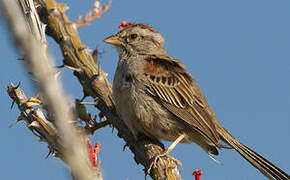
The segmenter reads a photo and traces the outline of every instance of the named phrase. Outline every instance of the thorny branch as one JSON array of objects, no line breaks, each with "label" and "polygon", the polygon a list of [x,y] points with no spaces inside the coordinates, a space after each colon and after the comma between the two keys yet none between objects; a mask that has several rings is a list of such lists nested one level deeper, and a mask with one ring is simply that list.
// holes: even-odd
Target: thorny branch
[{"label": "thorny branch", "polygon": [[10,83],[6,88],[6,90],[11,99],[13,100],[13,104],[16,103],[21,113],[19,117],[17,119],[10,127],[11,127],[17,122],[21,120],[23,120],[26,122],[27,126],[32,132],[34,134],[39,137],[39,141],[46,141],[48,144],[49,149],[52,154],[59,157],[63,160],[63,155],[61,154],[61,150],[62,146],[60,142],[58,137],[58,133],[55,127],[46,117],[43,112],[41,108],[31,108],[33,107],[28,104],[29,101],[22,89],[21,89],[18,84],[16,87],[13,83]]},{"label": "thorny branch", "polygon": [[[55,77],[55,72],[52,66],[50,58],[47,54],[46,49],[40,41],[40,39],[35,35],[38,31],[33,28],[38,27],[44,28],[43,27],[35,25],[32,20],[28,26],[23,18],[24,17],[18,15],[21,11],[15,3],[9,0],[4,0],[0,2],[1,8],[7,21],[16,44],[23,53],[29,69],[34,74],[41,92],[45,98],[45,104],[47,107],[49,113],[53,114],[53,121],[56,125],[57,131],[50,126],[46,126],[50,123],[45,121],[45,117],[43,114],[36,110],[35,111],[27,106],[27,99],[22,91],[10,84],[7,88],[9,95],[18,105],[22,113],[23,118],[31,116],[31,122],[28,127],[36,130],[40,134],[49,139],[48,134],[52,139],[48,144],[54,149],[60,150],[62,159],[68,164],[71,169],[73,177],[78,180],[91,179],[103,179],[93,168],[88,155],[88,149],[85,143],[84,137],[77,135],[76,129],[74,127],[70,122],[74,120],[68,103],[63,92],[60,84]],[[24,8],[22,10],[29,10],[23,14],[27,14],[32,12],[29,9],[33,5],[32,1],[27,1],[24,3],[32,3],[28,9]],[[52,147],[51,143],[55,143],[56,147]],[[36,128],[38,126],[41,128]]]}]

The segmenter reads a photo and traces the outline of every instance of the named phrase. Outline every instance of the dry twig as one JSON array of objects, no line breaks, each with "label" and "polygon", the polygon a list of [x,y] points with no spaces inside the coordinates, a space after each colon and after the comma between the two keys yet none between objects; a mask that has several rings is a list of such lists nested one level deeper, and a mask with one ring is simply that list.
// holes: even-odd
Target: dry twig
[{"label": "dry twig", "polygon": [[110,7],[112,3],[112,0],[109,0],[109,1],[103,8],[100,2],[99,1],[95,1],[93,9],[93,11],[90,10],[89,13],[88,12],[83,20],[82,19],[83,15],[79,15],[78,19],[76,23],[76,27],[85,26],[85,25],[89,25],[89,22],[95,20],[96,18],[100,18],[102,14],[104,14]]}]

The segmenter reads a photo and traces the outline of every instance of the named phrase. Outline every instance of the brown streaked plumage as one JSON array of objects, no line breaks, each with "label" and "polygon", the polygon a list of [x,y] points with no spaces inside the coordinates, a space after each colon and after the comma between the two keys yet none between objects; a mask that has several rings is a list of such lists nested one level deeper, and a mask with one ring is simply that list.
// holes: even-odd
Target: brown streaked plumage
[{"label": "brown streaked plumage", "polygon": [[[194,142],[200,146],[209,154],[218,155],[218,149],[223,148],[220,144],[221,140],[228,144],[269,179],[285,180],[289,180],[289,175],[251,149],[241,143],[236,139],[224,128],[220,124],[207,102],[200,89],[192,77],[184,68],[181,62],[168,56],[168,54],[163,45],[165,41],[159,32],[150,26],[143,24],[135,24],[104,40],[105,42],[115,45],[119,53],[119,60],[114,79],[113,88],[113,96],[117,111],[124,120],[136,138],[141,133],[152,138],[173,141],[175,146],[180,140],[183,143]],[[169,153],[174,146],[170,146],[170,149],[164,153]]]},{"label": "brown streaked plumage", "polygon": [[[149,83],[145,84],[147,92],[152,95],[165,107],[171,112],[189,125],[196,129],[211,141],[215,145],[220,148],[220,138],[213,122],[208,114],[207,114],[205,106],[209,108],[206,102],[202,103],[201,99],[199,99],[200,90],[196,87],[192,87],[194,81],[190,74],[185,71],[181,63],[178,61],[168,57],[149,56],[145,61],[153,63],[155,67],[154,71],[145,71],[145,73],[150,75],[148,77],[153,76],[155,80],[153,83]],[[160,80],[162,77],[174,79],[176,82],[174,86],[170,86],[161,81],[157,81],[158,76]],[[181,110],[187,112],[181,114],[177,112]]]}]

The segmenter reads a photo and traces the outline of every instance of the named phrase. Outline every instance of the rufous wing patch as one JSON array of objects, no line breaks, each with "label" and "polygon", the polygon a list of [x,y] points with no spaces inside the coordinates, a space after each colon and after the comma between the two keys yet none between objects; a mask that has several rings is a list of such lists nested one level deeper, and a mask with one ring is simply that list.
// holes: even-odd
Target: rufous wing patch
[{"label": "rufous wing patch", "polygon": [[158,75],[163,74],[167,72],[165,68],[165,67],[159,65],[153,61],[147,60],[149,61],[146,61],[144,68],[144,72],[148,74]]}]

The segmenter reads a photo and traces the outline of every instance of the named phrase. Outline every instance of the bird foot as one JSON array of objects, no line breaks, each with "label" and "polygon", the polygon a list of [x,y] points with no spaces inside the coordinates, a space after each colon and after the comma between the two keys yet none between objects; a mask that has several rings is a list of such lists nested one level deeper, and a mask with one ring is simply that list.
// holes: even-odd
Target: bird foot
[{"label": "bird foot", "polygon": [[151,171],[154,166],[155,168],[158,161],[161,157],[166,157],[168,158],[181,168],[181,172],[183,170],[183,166],[180,160],[177,159],[169,155],[169,153],[166,149],[164,152],[160,154],[155,156],[151,162],[149,167],[146,172],[146,174],[150,174]]}]

